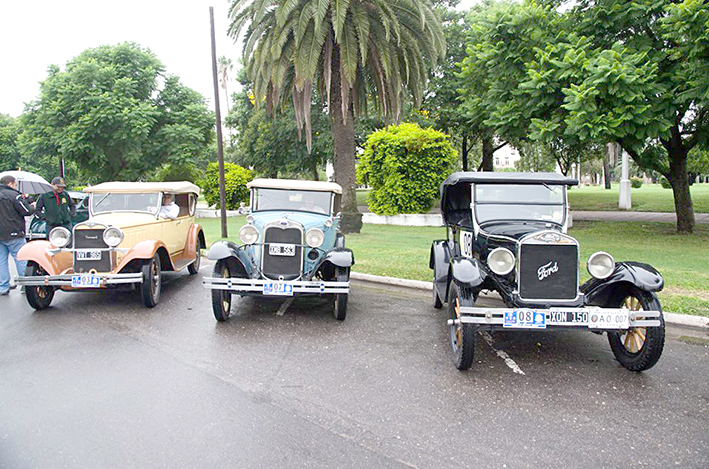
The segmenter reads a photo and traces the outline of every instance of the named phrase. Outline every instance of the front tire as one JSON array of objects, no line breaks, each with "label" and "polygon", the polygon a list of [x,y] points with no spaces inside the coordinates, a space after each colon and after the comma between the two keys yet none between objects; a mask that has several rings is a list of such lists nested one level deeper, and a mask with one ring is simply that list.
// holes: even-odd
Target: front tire
[{"label": "front tire", "polygon": [[[42,310],[48,308],[51,304],[55,291],[55,287],[45,286],[24,286],[27,300],[31,307],[37,310]],[[48,274],[37,264],[33,262],[27,264],[25,272],[25,276],[43,276]]]},{"label": "front tire", "polygon": [[159,255],[156,253],[153,258],[143,263],[142,272],[142,283],[141,294],[144,305],[149,308],[156,306],[160,298],[161,290],[161,264]]},{"label": "front tire", "polygon": [[[212,302],[213,312],[216,320],[220,322],[226,321],[230,316],[232,300],[232,295],[230,291],[226,290],[212,289]],[[231,275],[226,259],[216,261],[213,271],[213,277],[224,278],[229,279]]]},{"label": "front tire", "polygon": [[633,286],[621,299],[617,307],[625,307],[633,311],[641,311],[645,310],[660,311],[660,327],[642,327],[632,328],[626,331],[611,331],[607,333],[610,346],[616,358],[620,364],[629,370],[638,372],[649,369],[657,363],[663,351],[665,335],[665,325],[660,302],[655,294],[641,290]]},{"label": "front tire", "polygon": [[[474,356],[475,338],[475,330],[474,326],[470,324],[461,323],[457,325],[451,325],[449,333],[453,364],[455,365],[458,370],[466,370],[470,368],[472,364]],[[475,297],[463,289],[454,281],[450,285],[448,300],[448,305],[449,319],[458,320],[461,318],[460,308],[474,306],[475,304]]]},{"label": "front tire", "polygon": [[[347,312],[348,298],[348,293],[336,293],[334,303],[333,315],[335,319],[341,321],[345,320]],[[337,267],[335,274],[335,280],[338,282],[349,282],[349,275],[347,269]]]},{"label": "front tire", "polygon": [[201,244],[199,239],[197,239],[196,244],[196,253],[194,262],[188,266],[188,271],[190,275],[194,275],[198,273],[200,267],[201,261]]}]

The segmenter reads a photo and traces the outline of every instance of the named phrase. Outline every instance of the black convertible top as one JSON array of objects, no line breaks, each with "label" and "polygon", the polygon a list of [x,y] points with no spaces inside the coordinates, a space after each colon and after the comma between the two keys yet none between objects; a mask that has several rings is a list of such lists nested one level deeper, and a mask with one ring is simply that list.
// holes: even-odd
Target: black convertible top
[{"label": "black convertible top", "polygon": [[446,224],[457,224],[467,227],[472,227],[472,221],[470,217],[470,209],[471,197],[470,184],[547,184],[573,186],[578,184],[578,180],[555,173],[545,172],[528,173],[516,172],[458,172],[450,175],[440,186],[441,210]]}]

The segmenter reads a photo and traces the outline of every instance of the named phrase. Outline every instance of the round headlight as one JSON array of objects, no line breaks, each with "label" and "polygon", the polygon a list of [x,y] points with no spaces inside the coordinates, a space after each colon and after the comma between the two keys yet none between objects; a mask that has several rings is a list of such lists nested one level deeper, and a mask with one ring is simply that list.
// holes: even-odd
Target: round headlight
[{"label": "round headlight", "polygon": [[245,244],[249,245],[253,244],[258,240],[259,236],[258,230],[252,225],[244,225],[239,232],[239,237],[241,241]]},{"label": "round headlight", "polygon": [[505,248],[500,247],[491,251],[487,258],[487,262],[490,269],[497,275],[505,275],[511,272],[515,265],[515,258],[512,252]]},{"label": "round headlight", "polygon": [[615,261],[611,255],[603,251],[599,251],[590,256],[587,263],[587,270],[592,276],[598,279],[606,279],[612,274],[615,269]]},{"label": "round headlight", "polygon": [[120,228],[114,227],[110,227],[105,229],[103,235],[103,239],[106,244],[110,247],[116,247],[122,242],[124,238],[124,234]]},{"label": "round headlight", "polygon": [[308,230],[306,234],[306,243],[311,247],[316,248],[320,247],[323,243],[325,238],[323,231],[317,228],[313,228]]},{"label": "round headlight", "polygon": [[69,230],[63,227],[56,227],[50,231],[48,238],[51,244],[59,248],[62,248],[69,244],[71,238],[71,234]]}]

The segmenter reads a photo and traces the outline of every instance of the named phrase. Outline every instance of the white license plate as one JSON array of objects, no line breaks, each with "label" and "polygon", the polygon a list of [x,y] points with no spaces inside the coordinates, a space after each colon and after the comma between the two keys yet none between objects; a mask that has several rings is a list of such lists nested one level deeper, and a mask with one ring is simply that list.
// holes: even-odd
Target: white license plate
[{"label": "white license plate", "polygon": [[613,313],[607,312],[589,312],[588,328],[607,329],[629,329],[629,318],[628,314],[619,313],[617,312]]},{"label": "white license plate", "polygon": [[505,311],[504,316],[503,327],[508,328],[542,329],[546,328],[545,314],[542,312],[537,312],[533,310],[525,309],[519,309],[521,310],[509,311]]},{"label": "white license plate", "polygon": [[77,259],[78,260],[100,260],[101,258],[101,251],[96,250],[93,250],[89,251],[76,251]]},{"label": "white license plate", "polygon": [[295,256],[296,248],[295,250],[295,245],[291,244],[270,243],[269,246],[269,254],[273,256]]},{"label": "white license plate", "polygon": [[96,288],[100,287],[100,277],[96,275],[90,274],[81,274],[77,275],[72,275],[72,288]]},{"label": "white license plate", "polygon": [[271,283],[265,283],[263,286],[263,294],[266,295],[293,296],[293,285],[288,283],[282,282],[273,282]]}]

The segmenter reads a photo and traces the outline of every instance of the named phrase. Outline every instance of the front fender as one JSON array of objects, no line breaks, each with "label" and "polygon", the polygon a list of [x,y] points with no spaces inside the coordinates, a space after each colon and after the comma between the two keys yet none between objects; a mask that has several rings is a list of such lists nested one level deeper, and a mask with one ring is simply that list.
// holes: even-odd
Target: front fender
[{"label": "front fender", "polygon": [[325,264],[331,264],[337,267],[348,268],[355,264],[353,252],[349,249],[340,247],[336,247],[325,253],[325,255],[313,272],[318,272]]},{"label": "front fender", "polygon": [[451,266],[450,273],[452,279],[465,286],[474,288],[483,284],[485,280],[486,274],[480,267],[478,260],[473,258],[458,258],[452,260],[450,264]]},{"label": "front fender", "polygon": [[[122,257],[120,263],[115,271],[120,272],[132,261],[137,259],[142,260],[152,259],[161,247],[165,252],[169,252],[163,242],[159,240],[145,240],[137,243]],[[173,267],[164,265],[162,267],[163,270],[169,270]],[[167,254],[168,261],[172,262]]]},{"label": "front fender", "polygon": [[450,251],[448,241],[444,240],[437,240],[432,243],[430,253],[429,264],[429,268],[433,270],[433,281],[434,287],[437,291],[439,298],[443,298],[443,302],[447,298],[448,278],[450,259]]},{"label": "front fender", "polygon": [[247,262],[241,258],[243,251],[239,245],[229,241],[218,241],[213,244],[208,252],[207,257],[208,259],[217,261],[226,259],[231,263],[230,270],[245,278],[246,277],[250,277],[249,272],[251,270],[246,268]]},{"label": "front fender", "polygon": [[642,290],[650,292],[657,292],[662,290],[664,286],[664,279],[660,273],[650,265],[636,262],[618,262],[616,266],[615,270],[609,278],[602,280],[593,278],[581,285],[580,289],[585,295],[587,304],[601,305],[605,304],[607,298],[614,296],[618,288],[623,288],[629,285],[633,285]]},{"label": "front fender", "polygon": [[[71,252],[60,252],[54,255],[49,255],[48,250],[56,248],[48,241],[44,240],[36,240],[26,244],[19,250],[17,258],[20,260],[35,262],[49,275],[58,275],[63,273],[73,267],[73,260]],[[25,274],[24,272],[17,272],[21,276]]]}]

